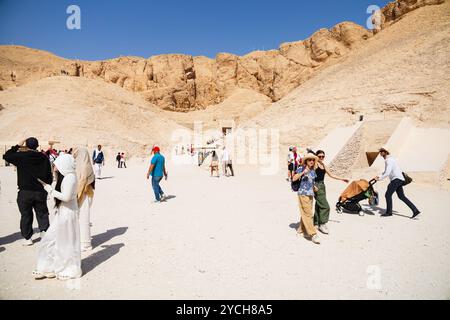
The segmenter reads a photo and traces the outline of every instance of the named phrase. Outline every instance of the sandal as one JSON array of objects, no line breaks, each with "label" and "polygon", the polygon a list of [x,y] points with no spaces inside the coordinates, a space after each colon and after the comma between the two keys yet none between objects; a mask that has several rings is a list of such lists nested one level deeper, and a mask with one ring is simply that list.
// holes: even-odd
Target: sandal
[{"label": "sandal", "polygon": [[55,278],[56,276],[54,272],[45,272],[43,273],[36,270],[35,269],[32,273],[32,274],[34,277],[34,279],[38,280],[46,278],[52,279],[50,278]]},{"label": "sandal", "polygon": [[58,280],[65,281],[70,280],[71,278],[70,276],[60,275],[58,275],[57,278]]},{"label": "sandal", "polygon": [[44,274],[36,270],[34,270],[33,269],[32,274],[35,280],[38,280],[46,278]]}]

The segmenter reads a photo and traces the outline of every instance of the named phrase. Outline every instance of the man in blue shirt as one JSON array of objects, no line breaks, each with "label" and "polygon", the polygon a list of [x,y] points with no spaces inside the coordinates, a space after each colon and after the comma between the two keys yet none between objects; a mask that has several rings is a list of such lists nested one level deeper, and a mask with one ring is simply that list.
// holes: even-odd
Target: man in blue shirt
[{"label": "man in blue shirt", "polygon": [[152,150],[154,156],[152,157],[150,166],[147,173],[147,180],[151,174],[152,178],[152,187],[155,195],[156,201],[154,202],[158,203],[165,200],[165,196],[159,184],[163,177],[163,175],[167,181],[167,174],[165,166],[165,158],[160,153],[160,149],[158,146],[154,146]]}]

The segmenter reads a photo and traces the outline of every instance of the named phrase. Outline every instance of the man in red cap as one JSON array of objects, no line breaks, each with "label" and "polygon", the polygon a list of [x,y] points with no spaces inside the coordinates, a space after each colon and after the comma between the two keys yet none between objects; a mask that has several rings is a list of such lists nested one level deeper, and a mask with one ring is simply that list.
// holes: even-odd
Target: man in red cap
[{"label": "man in red cap", "polygon": [[160,186],[160,182],[164,176],[167,180],[167,174],[165,164],[165,158],[160,153],[160,148],[155,145],[152,150],[154,156],[152,157],[150,166],[147,173],[147,178],[148,180],[151,174],[152,178],[152,187],[156,198],[155,202],[158,203],[165,200],[165,196]]}]

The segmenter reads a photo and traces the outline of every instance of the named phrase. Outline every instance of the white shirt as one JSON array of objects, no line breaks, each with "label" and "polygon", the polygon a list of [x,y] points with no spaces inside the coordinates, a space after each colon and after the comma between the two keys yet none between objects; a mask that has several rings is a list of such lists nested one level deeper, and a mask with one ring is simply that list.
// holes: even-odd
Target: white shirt
[{"label": "white shirt", "polygon": [[229,153],[228,150],[224,149],[226,150],[223,150],[222,155],[222,161],[229,161],[230,159]]},{"label": "white shirt", "polygon": [[294,163],[295,157],[294,158],[294,154],[291,150],[288,154],[288,163]]},{"label": "white shirt", "polygon": [[390,181],[392,181],[396,179],[401,179],[399,180],[405,181],[402,170],[400,168],[396,160],[396,159],[391,156],[387,156],[385,160],[385,169],[384,173],[380,176],[380,180],[387,178],[385,177],[389,177]]}]

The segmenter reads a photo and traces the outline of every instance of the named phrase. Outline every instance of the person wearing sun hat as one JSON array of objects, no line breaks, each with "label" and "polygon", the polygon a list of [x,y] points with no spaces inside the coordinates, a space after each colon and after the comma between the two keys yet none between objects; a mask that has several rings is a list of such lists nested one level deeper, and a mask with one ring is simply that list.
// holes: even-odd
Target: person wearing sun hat
[{"label": "person wearing sun hat", "polygon": [[297,170],[293,178],[293,182],[300,180],[300,185],[298,191],[298,199],[301,218],[300,225],[297,231],[299,234],[303,234],[305,238],[309,239],[316,244],[321,244],[313,221],[313,201],[315,188],[314,183],[317,176],[315,170],[317,167],[317,156],[312,153],[308,153],[302,160],[302,164]]},{"label": "person wearing sun hat", "polygon": [[154,145],[152,149],[153,157],[152,157],[150,166],[147,172],[147,178],[148,180],[151,174],[152,178],[152,186],[155,196],[155,204],[165,200],[166,198],[162,189],[159,184],[164,176],[167,181],[167,173],[165,165],[165,160],[164,156],[160,154],[160,146]]},{"label": "person wearing sun hat", "polygon": [[379,150],[379,155],[385,159],[385,169],[381,176],[377,176],[373,179],[380,181],[389,176],[390,182],[385,193],[386,203],[386,212],[380,216],[384,217],[388,217],[392,216],[392,212],[393,208],[392,203],[392,196],[395,191],[399,199],[401,200],[412,210],[413,214],[412,219],[416,218],[420,213],[420,212],[412,202],[405,196],[403,188],[405,184],[405,179],[402,171],[398,163],[395,158],[391,156],[389,151],[386,147],[382,147]]}]

